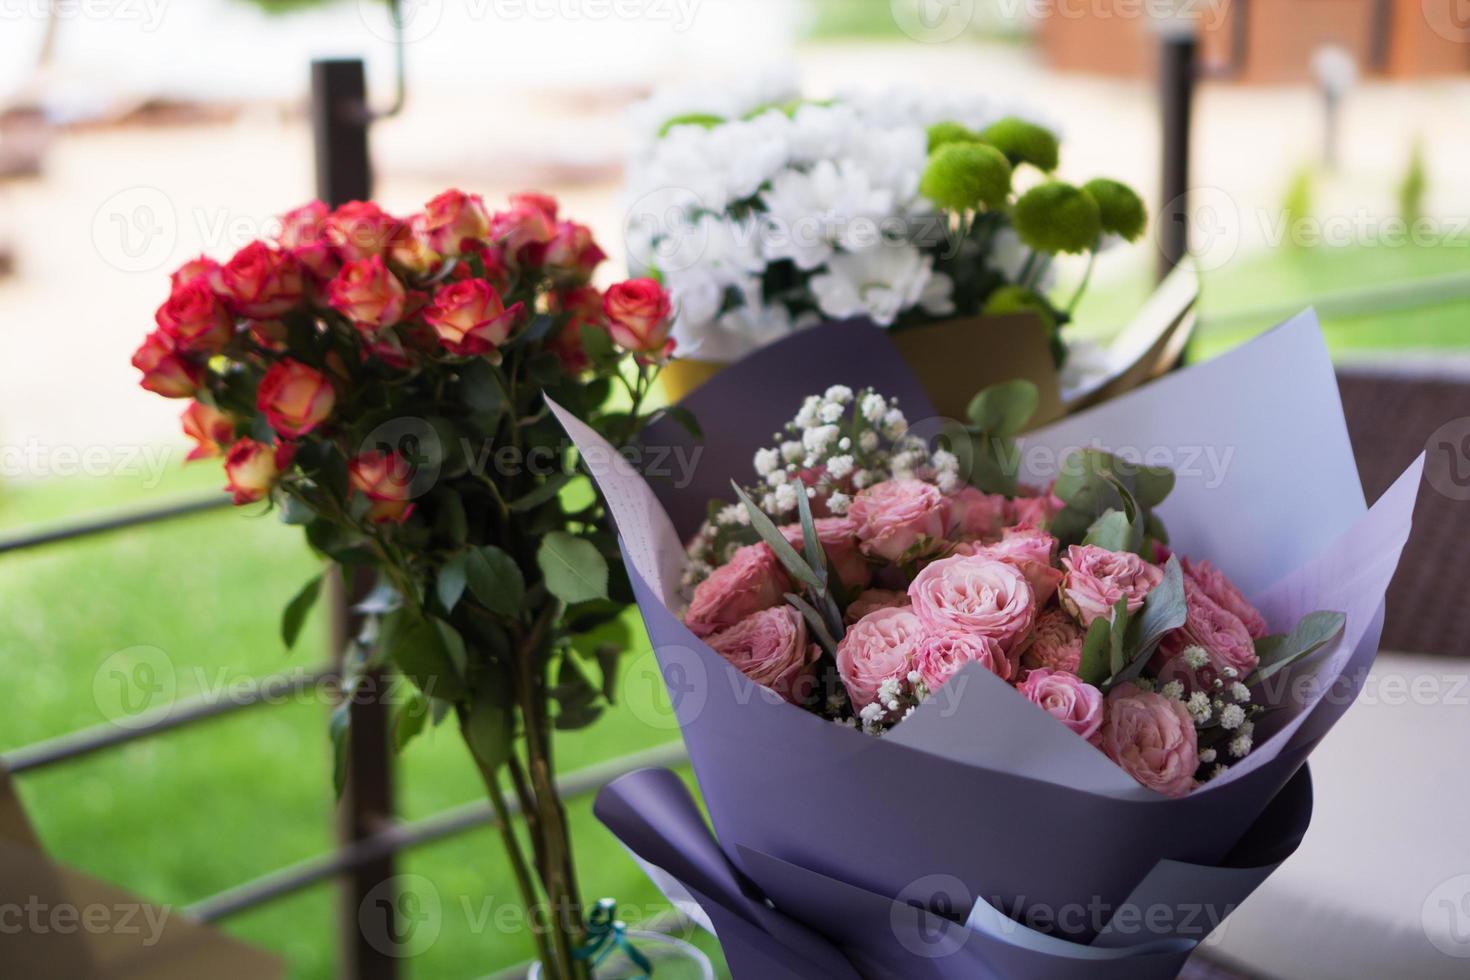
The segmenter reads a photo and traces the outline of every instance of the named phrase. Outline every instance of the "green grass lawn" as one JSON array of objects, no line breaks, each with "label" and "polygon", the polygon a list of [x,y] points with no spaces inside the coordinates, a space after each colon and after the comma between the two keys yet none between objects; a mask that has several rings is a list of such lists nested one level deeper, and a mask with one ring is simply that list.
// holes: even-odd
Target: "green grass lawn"
[{"label": "green grass lawn", "polygon": [[[109,669],[127,658],[165,665],[180,697],[323,660],[324,625],[317,615],[293,654],[284,653],[277,632],[278,610],[317,568],[298,531],[267,518],[226,511],[0,558],[0,665],[7,677],[7,711],[0,715],[0,751],[110,720]],[[249,710],[20,778],[20,793],[49,851],[59,860],[158,902],[183,905],[286,864],[317,855],[333,846],[333,811],[325,702],[315,697]],[[480,830],[405,854],[401,871],[429,878],[440,896],[439,938],[411,961],[409,975],[424,978],[474,978],[527,959],[532,948],[524,935],[494,932],[486,909],[515,899],[507,868],[494,832]],[[226,922],[227,931],[284,955],[297,979],[334,977],[337,921],[335,888],[327,884]],[[164,486],[149,491],[130,481],[66,481],[0,489],[0,527],[9,528],[219,485],[216,463],[203,462],[167,476]],[[412,819],[479,797],[476,778],[455,731],[430,731],[408,747],[399,767],[402,813]],[[633,917],[663,908],[660,897],[590,812],[590,798],[571,803],[581,875],[587,895],[616,897]],[[667,741],[673,733],[648,727],[629,712],[612,712],[591,729],[558,737],[558,757],[564,772]]]},{"label": "green grass lawn", "polygon": [[[0,714],[0,752],[105,721],[110,667],[141,660],[164,663],[180,698],[233,680],[314,665],[325,657],[323,623],[314,617],[294,654],[284,653],[277,635],[278,610],[317,569],[298,532],[268,517],[226,511],[0,558],[0,667],[6,679],[8,710]],[[297,703],[261,707],[20,779],[22,796],[49,850],[60,860],[159,902],[183,905],[333,846],[326,703],[303,698]],[[1243,315],[1250,310],[1296,309],[1345,290],[1470,272],[1470,249],[1447,245],[1436,248],[1277,251],[1244,257],[1204,277],[1202,349],[1207,354],[1262,330],[1281,317]],[[443,914],[437,940],[410,962],[410,976],[447,980],[481,976],[529,957],[527,937],[484,929],[486,902],[513,901],[507,869],[493,833],[481,830],[406,854],[401,870],[428,878],[439,892]],[[65,480],[0,488],[0,528],[15,528],[220,486],[217,464],[206,462],[169,474],[160,488],[128,480]],[[335,889],[326,884],[225,923],[227,931],[284,955],[295,978],[334,977],[337,917]],[[1388,312],[1326,304],[1323,323],[1334,348],[1470,347],[1470,297],[1463,296]],[[399,766],[402,812],[412,819],[479,797],[474,775],[454,732],[440,730],[412,743]],[[585,895],[612,895],[632,909],[660,909],[660,898],[581,800],[571,804]],[[563,772],[666,742],[672,733],[643,725],[631,712],[616,709],[589,730],[557,738]],[[1078,319],[1083,324],[1123,322],[1150,287],[1142,261],[1138,272],[1090,291]]]}]

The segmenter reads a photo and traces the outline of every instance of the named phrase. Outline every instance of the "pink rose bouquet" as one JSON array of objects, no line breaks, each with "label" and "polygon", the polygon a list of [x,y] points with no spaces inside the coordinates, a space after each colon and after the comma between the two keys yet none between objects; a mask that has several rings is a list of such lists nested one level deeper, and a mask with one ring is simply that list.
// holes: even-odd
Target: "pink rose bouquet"
[{"label": "pink rose bouquet", "polygon": [[[743,673],[803,708],[882,736],[973,662],[1098,749],[1142,785],[1166,796],[1183,796],[1250,752],[1259,706],[1252,685],[1261,661],[1255,642],[1266,636],[1264,618],[1210,562],[1166,555],[1166,530],[1154,510],[1172,490],[1173,474],[1163,468],[1137,467],[1097,449],[1079,452],[1052,488],[1016,485],[983,464],[1024,414],[1025,388],[992,389],[977,398],[972,431],[980,485],[960,481],[957,455],[914,438],[898,405],[877,393],[837,387],[807,399],[778,444],[755,453],[756,484],[737,490],[738,503],[717,505],[689,546],[687,626]],[[1329,639],[1342,618],[1326,615]],[[1299,657],[1326,640],[1290,652]]]}]

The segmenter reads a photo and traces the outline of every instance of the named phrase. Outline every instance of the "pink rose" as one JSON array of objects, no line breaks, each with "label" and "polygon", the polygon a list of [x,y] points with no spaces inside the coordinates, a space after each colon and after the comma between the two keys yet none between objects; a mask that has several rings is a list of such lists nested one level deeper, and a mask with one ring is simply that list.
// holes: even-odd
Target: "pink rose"
[{"label": "pink rose", "polygon": [[903,591],[880,589],[867,589],[857,595],[847,607],[844,618],[849,625],[856,622],[872,612],[886,608],[908,608],[911,604],[907,593]]},{"label": "pink rose", "polygon": [[331,212],[326,204],[319,200],[315,200],[285,213],[280,218],[281,227],[275,238],[282,247],[289,250],[311,245],[323,240],[326,223]]},{"label": "pink rose", "polygon": [[594,286],[584,285],[561,292],[554,292],[548,295],[549,312],[566,314],[566,321],[545,345],[558,357],[565,372],[572,375],[578,374],[590,367],[590,360],[583,347],[582,329],[589,326],[605,333],[606,329],[602,297]]},{"label": "pink rose", "polygon": [[534,257],[535,249],[527,247],[545,244],[554,238],[558,206],[557,201],[548,195],[531,192],[511,195],[511,206],[507,211],[495,213],[491,219],[489,237],[503,248],[506,255],[517,263]]},{"label": "pink rose", "polygon": [[1001,679],[1009,681],[1013,673],[1013,664],[995,640],[983,635],[951,632],[926,633],[922,636],[915,653],[914,666],[930,692],[936,691],[968,663],[977,662]]},{"label": "pink rose", "polygon": [[1045,606],[1057,591],[1063,576],[1062,572],[1054,566],[1058,543],[1053,536],[1033,526],[1006,528],[1001,540],[991,544],[972,547],[968,553],[988,556],[1012,564],[1023,573],[1031,586],[1038,606]]},{"label": "pink rose", "polygon": [[1253,639],[1260,639],[1268,634],[1268,627],[1261,613],[1252,606],[1224,573],[1207,560],[1192,561],[1182,557],[1182,567],[1185,575],[1191,580],[1214,602],[1236,616],[1245,626]]},{"label": "pink rose", "polygon": [[586,226],[570,221],[563,221],[557,224],[554,237],[542,247],[539,258],[558,285],[565,288],[583,285],[589,282],[596,267],[606,258],[606,254],[597,244]]},{"label": "pink rose", "polygon": [[353,490],[361,493],[371,502],[367,517],[375,523],[389,523],[402,524],[410,516],[415,506],[411,501],[414,467],[398,452],[385,453],[380,450],[372,450],[353,457],[348,464],[349,487]]},{"label": "pink rose", "polygon": [[617,283],[608,288],[604,295],[604,310],[610,335],[615,344],[630,352],[665,358],[673,349],[673,342],[669,337],[672,326],[671,298],[665,288],[653,279],[641,278]]},{"label": "pink rose", "polygon": [[[1186,624],[1165,636],[1152,660],[1161,681],[1180,680],[1188,691],[1211,690],[1216,679],[1224,681],[1242,680],[1254,670],[1259,663],[1250,631],[1237,616],[1214,601],[1193,578],[1185,577],[1184,584],[1187,612]],[[1190,647],[1201,647],[1209,660],[1200,667],[1191,667],[1182,654]],[[1233,676],[1225,671],[1227,667],[1235,671]]]},{"label": "pink rose", "polygon": [[812,665],[820,654],[819,648],[808,642],[805,620],[798,611],[786,604],[763,610],[708,638],[706,643],[750,679],[774,691],[787,701],[800,705],[811,695]]},{"label": "pink rose", "polygon": [[169,398],[193,397],[203,382],[204,374],[203,366],[191,360],[176,349],[174,338],[161,329],[148,335],[133,355],[131,362],[143,375],[140,384],[143,388]]},{"label": "pink rose", "polygon": [[[850,518],[820,518],[813,521],[818,539],[826,555],[829,567],[835,570],[844,587],[848,590],[865,588],[871,580],[872,574],[871,568],[859,550],[855,524]],[[781,533],[798,553],[803,553],[804,545],[803,527],[798,523],[781,527]]]},{"label": "pink rose", "polygon": [[1194,774],[1199,765],[1196,729],[1183,702],[1155,693],[1144,693],[1128,682],[1115,688],[1106,697],[1105,715],[1099,746],[1116,764],[1142,785],[1168,797],[1177,798],[1187,795],[1195,786]]},{"label": "pink rose", "polygon": [[876,700],[879,689],[885,681],[892,680],[902,683],[913,669],[917,648],[923,634],[923,627],[918,618],[908,609],[890,608],[878,610],[866,616],[847,631],[836,651],[837,668],[855,710],[860,710]]},{"label": "pink rose", "polygon": [[1022,495],[1009,500],[1008,522],[1014,525],[1038,527],[1046,527],[1056,515],[1065,507],[1065,503],[1052,492],[1050,487],[1043,490],[1033,487],[1022,485],[1021,490]]},{"label": "pink rose", "polygon": [[271,248],[262,242],[256,241],[244,247],[213,275],[214,290],[227,298],[236,312],[244,316],[258,319],[278,317],[294,308],[302,299],[305,287],[301,267],[289,254]]},{"label": "pink rose", "polygon": [[1084,682],[1073,673],[1042,668],[1031,671],[1017,689],[1024,696],[1084,739],[1094,742],[1103,723],[1103,696],[1097,688]]},{"label": "pink rose", "polygon": [[705,637],[734,625],[761,611],[783,603],[783,596],[793,588],[790,577],[767,545],[758,543],[739,548],[728,562],[717,569],[697,586],[685,617],[685,624],[696,636]]},{"label": "pink rose", "polygon": [[1072,618],[1060,609],[1052,608],[1041,614],[1021,656],[1021,666],[1031,669],[1044,669],[1074,673],[1078,672],[1085,635]]},{"label": "pink rose", "polygon": [[998,535],[1006,522],[1007,499],[1000,494],[986,494],[973,487],[967,486],[948,497],[948,528],[950,536],[959,539],[990,539]]},{"label": "pink rose", "polygon": [[440,290],[425,315],[425,321],[433,328],[443,347],[455,355],[469,357],[491,353],[507,340],[525,310],[525,303],[518,302],[507,308],[498,292],[487,281],[467,278]]},{"label": "pink rose", "polygon": [[920,572],[908,589],[915,614],[931,633],[958,632],[990,637],[1008,654],[1014,649],[1034,623],[1037,611],[1032,590],[1021,572],[1011,564],[984,556],[955,556],[931,563]]},{"label": "pink rose", "polygon": [[371,336],[381,329],[395,324],[402,318],[407,298],[404,286],[388,268],[380,256],[373,257],[346,264],[331,282],[329,288],[331,306],[349,320],[359,331]]},{"label": "pink rose", "polygon": [[427,276],[445,259],[431,246],[425,214],[419,213],[409,217],[400,224],[388,247],[387,258],[393,265],[415,277]]},{"label": "pink rose", "polygon": [[183,264],[172,273],[170,279],[172,288],[176,290],[196,280],[201,278],[210,283],[214,281],[220,268],[218,263],[203,254]]},{"label": "pink rose", "polygon": [[196,445],[186,457],[186,462],[218,455],[235,440],[235,424],[229,417],[212,406],[195,400],[181,416],[183,429],[186,435],[195,440]]},{"label": "pink rose", "polygon": [[881,482],[859,492],[850,505],[849,516],[855,523],[861,550],[868,555],[895,561],[913,550],[926,550],[943,539],[947,521],[947,502],[936,486],[914,479],[900,479]]},{"label": "pink rose", "polygon": [[238,506],[262,500],[268,495],[295,454],[295,445],[287,442],[274,447],[243,437],[234,443],[226,455],[224,467],[227,478],[226,491],[232,494],[233,503]]},{"label": "pink rose", "polygon": [[1093,545],[1073,545],[1062,560],[1066,573],[1061,584],[1062,605],[1086,627],[1099,617],[1111,621],[1113,608],[1120,599],[1126,599],[1126,608],[1131,615],[1141,608],[1147,595],[1163,579],[1163,570],[1130,552],[1115,552]]}]

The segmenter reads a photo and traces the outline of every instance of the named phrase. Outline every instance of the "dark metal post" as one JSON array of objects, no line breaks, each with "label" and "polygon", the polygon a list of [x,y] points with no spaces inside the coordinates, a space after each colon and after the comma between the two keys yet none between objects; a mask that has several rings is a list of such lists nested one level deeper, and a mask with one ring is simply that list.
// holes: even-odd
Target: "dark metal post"
[{"label": "dark metal post", "polygon": [[1159,263],[1159,279],[1166,277],[1187,253],[1189,245],[1188,200],[1190,169],[1190,136],[1194,90],[1196,78],[1197,41],[1193,31],[1166,30],[1161,37],[1160,78],[1161,130],[1162,136],[1161,189],[1162,210],[1158,218],[1160,256]]},{"label": "dark metal post", "polygon": [[[367,103],[364,65],[361,60],[330,60],[312,62],[312,112],[318,196],[329,206],[370,198],[372,183],[367,131],[371,116]],[[339,833],[343,844],[350,847],[380,831],[393,815],[392,759],[383,675],[374,672],[366,676],[350,708],[350,732],[347,738],[347,778],[340,806]],[[395,875],[393,854],[389,852],[351,869],[343,883],[341,918],[342,976],[361,980],[394,980],[398,977],[396,899],[390,881]],[[360,624],[349,608],[371,585],[360,573],[345,583],[339,569],[330,576],[333,655],[340,659]]]}]

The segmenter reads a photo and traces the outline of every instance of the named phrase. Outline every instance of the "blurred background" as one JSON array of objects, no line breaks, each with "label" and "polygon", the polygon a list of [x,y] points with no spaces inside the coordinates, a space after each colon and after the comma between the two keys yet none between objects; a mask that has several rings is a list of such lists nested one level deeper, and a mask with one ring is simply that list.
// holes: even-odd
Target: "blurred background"
[{"label": "blurred background", "polygon": [[[167,293],[167,273],[201,251],[221,260],[268,229],[273,216],[316,196],[309,104],[310,61],[332,56],[365,58],[370,102],[386,107],[395,100],[395,26],[381,0],[0,0],[0,603],[0,667],[7,689],[0,744],[43,841],[57,860],[180,909],[329,851],[336,837],[326,722],[331,698],[302,679],[327,660],[329,622],[319,613],[293,655],[281,651],[276,614],[315,566],[296,529],[233,512],[213,512],[35,547],[34,528],[197,498],[223,483],[216,465],[186,467],[176,405],[142,391],[128,360]],[[1470,250],[1470,14],[1459,0],[405,0],[406,103],[370,131],[377,201],[405,213],[450,185],[483,194],[492,208],[517,189],[547,190],[610,251],[609,280],[622,268],[622,166],[632,138],[630,107],[665,85],[755,86],[764,78],[795,78],[809,96],[900,86],[982,93],[1036,107],[1063,135],[1062,175],[1112,174],[1145,192],[1153,215],[1164,209],[1161,38],[1185,30],[1197,39],[1184,218],[1203,287],[1194,357],[1209,357],[1315,303],[1350,385],[1391,376],[1348,405],[1371,498],[1437,430],[1450,432],[1433,525],[1462,552],[1470,467]],[[486,917],[511,891],[497,841],[482,827],[404,851],[396,869],[438,904],[433,923],[399,964],[402,976],[481,977],[527,959],[530,943]],[[316,883],[220,917],[225,931],[283,955],[294,978],[333,977],[343,968],[338,887],[327,872]],[[233,686],[284,673],[300,691],[260,708],[43,766],[25,747],[98,726],[127,727],[141,665],[149,668],[148,709],[224,697]],[[479,800],[474,775],[452,733],[422,736],[396,767],[396,811],[410,822]],[[632,705],[561,741],[565,773],[678,741],[676,728],[658,723],[656,682],[633,677],[626,686]],[[1103,338],[1127,321],[1154,285],[1162,240],[1108,253],[1078,314],[1079,331]],[[585,795],[573,803],[586,893],[616,895],[633,922],[666,915],[658,895],[591,816]],[[1463,653],[1464,612],[1400,649]]]}]

